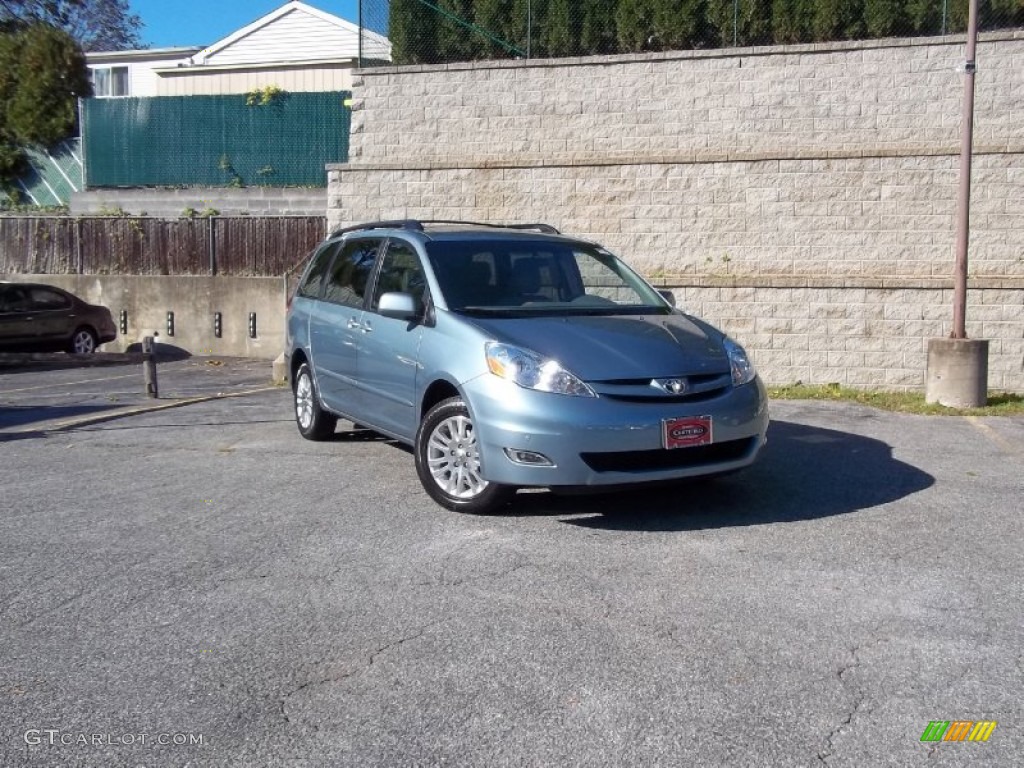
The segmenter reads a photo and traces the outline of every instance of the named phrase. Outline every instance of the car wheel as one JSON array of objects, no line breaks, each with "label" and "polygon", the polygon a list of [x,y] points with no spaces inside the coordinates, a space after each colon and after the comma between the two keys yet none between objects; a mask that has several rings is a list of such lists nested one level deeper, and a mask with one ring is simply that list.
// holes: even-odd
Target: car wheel
[{"label": "car wheel", "polygon": [[325,439],[335,432],[337,418],[322,409],[320,405],[313,378],[308,364],[304,363],[299,368],[295,377],[293,389],[296,420],[299,432],[305,439],[317,441]]},{"label": "car wheel", "polygon": [[464,402],[458,396],[441,401],[430,410],[420,425],[415,441],[415,463],[420,480],[428,494],[439,504],[454,511],[476,513],[493,511],[507,502],[514,492],[515,488],[486,481],[480,474],[479,446],[474,425]]},{"label": "car wheel", "polygon": [[75,354],[90,354],[95,352],[97,347],[97,337],[90,329],[83,327],[75,330],[69,345],[68,351]]}]

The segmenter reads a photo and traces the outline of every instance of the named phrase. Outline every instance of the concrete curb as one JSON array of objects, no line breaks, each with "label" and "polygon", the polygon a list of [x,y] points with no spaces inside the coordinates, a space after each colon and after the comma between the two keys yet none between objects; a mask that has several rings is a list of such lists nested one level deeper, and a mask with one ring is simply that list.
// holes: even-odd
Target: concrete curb
[{"label": "concrete curb", "polygon": [[243,397],[280,389],[277,385],[227,393],[220,393],[176,400],[152,405],[138,406],[56,422],[23,429],[0,432],[0,439],[4,435],[20,435],[56,432],[105,422],[127,417],[187,406],[200,403],[223,399]]}]

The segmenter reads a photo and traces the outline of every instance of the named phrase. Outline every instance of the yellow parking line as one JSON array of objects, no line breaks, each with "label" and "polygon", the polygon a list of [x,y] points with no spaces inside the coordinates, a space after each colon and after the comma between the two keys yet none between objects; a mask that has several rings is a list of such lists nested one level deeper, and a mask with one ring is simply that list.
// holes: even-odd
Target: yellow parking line
[{"label": "yellow parking line", "polygon": [[1024,447],[1021,446],[1009,440],[986,423],[974,416],[965,416],[964,418],[983,434],[1006,451],[1020,458],[1024,458]]},{"label": "yellow parking line", "polygon": [[101,413],[80,417],[73,419],[7,432],[7,434],[27,434],[43,432],[53,432],[100,423],[126,417],[160,411],[215,400],[247,396],[273,390],[281,390],[280,386],[268,386],[237,392],[232,392],[201,396]]}]

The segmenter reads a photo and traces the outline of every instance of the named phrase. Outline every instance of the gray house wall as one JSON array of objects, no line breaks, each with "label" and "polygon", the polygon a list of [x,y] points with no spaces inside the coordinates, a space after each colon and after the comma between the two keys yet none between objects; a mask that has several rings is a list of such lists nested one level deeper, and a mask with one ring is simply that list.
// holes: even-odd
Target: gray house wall
[{"label": "gray house wall", "polygon": [[[363,70],[355,77],[350,163],[329,166],[328,225],[335,226],[376,218],[408,217],[550,222],[564,231],[600,241],[626,257],[656,283],[675,289],[681,305],[726,329],[750,349],[766,380],[907,389],[923,386],[927,338],[950,333],[955,214],[964,47],[962,36],[543,61],[519,61]],[[990,339],[990,388],[1024,392],[1024,32],[983,34],[978,49],[968,334]]]}]

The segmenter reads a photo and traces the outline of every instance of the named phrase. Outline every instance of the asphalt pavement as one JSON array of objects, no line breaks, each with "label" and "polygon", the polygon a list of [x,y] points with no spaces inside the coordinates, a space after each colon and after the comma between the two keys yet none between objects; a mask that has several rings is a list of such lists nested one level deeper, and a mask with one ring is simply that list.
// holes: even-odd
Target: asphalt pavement
[{"label": "asphalt pavement", "polygon": [[[418,485],[409,450],[343,422],[334,440],[313,444],[297,436],[287,388],[271,387],[266,362],[192,359],[160,366],[161,395],[180,406],[151,412],[134,366],[0,373],[0,766],[31,766],[1014,766],[1024,752],[1024,655],[1022,651],[1024,418],[912,417],[844,403],[776,402],[764,458],[747,472],[715,482],[605,496],[561,497],[545,492],[522,493],[502,515],[458,515],[435,506]],[[996,722],[986,742],[920,740],[932,721]]]}]

